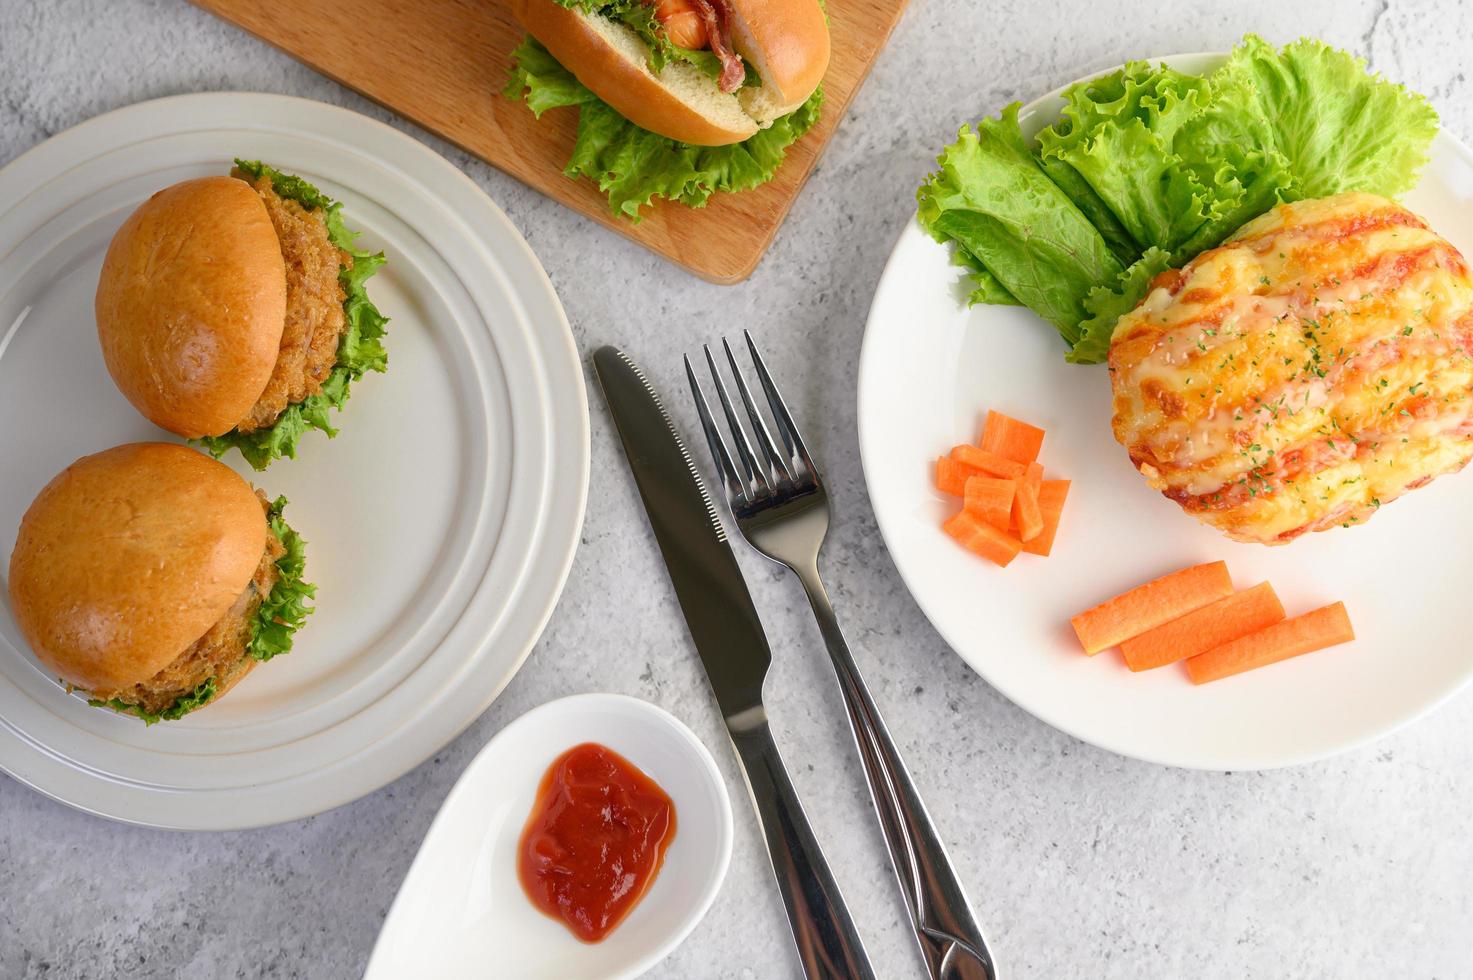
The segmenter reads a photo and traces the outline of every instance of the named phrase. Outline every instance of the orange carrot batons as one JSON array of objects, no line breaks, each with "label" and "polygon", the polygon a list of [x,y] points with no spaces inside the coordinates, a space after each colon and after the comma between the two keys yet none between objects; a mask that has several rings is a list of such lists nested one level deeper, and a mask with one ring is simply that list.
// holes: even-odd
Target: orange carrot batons
[{"label": "orange carrot batons", "polygon": [[1071,484],[1069,480],[1044,480],[1041,485],[1038,496],[1040,509],[1044,520],[1044,527],[1039,535],[1023,543],[1023,550],[1031,554],[1046,556],[1050,554],[1057,533],[1063,510]]},{"label": "orange carrot batons", "polygon": [[1139,635],[1125,640],[1120,645],[1127,666],[1134,672],[1160,667],[1200,654],[1283,620],[1285,615],[1282,604],[1269,583],[1265,582],[1250,589],[1226,596]]},{"label": "orange carrot batons", "polygon": [[964,508],[992,526],[1004,531],[1008,529],[1009,518],[1018,481],[986,476],[972,476],[966,480],[964,495]]},{"label": "orange carrot batons", "polygon": [[953,448],[950,455],[953,460],[973,468],[986,475],[1011,479],[1022,479],[1026,471],[1026,464],[1008,459],[995,453],[984,450],[972,445],[962,444]]},{"label": "orange carrot batons", "polygon": [[959,462],[950,456],[943,456],[937,459],[935,471],[935,484],[938,490],[944,493],[960,497],[964,495],[965,484],[968,478],[978,474],[977,470]]},{"label": "orange carrot batons", "polygon": [[1233,592],[1230,576],[1224,562],[1218,561],[1182,569],[1132,589],[1072,618],[1071,623],[1086,653],[1093,655]]},{"label": "orange carrot batons", "polygon": [[1032,540],[1042,533],[1045,524],[1039,501],[1043,472],[1042,466],[1036,462],[1029,464],[1024,477],[1019,483],[1014,499],[1011,518],[1021,540],[1025,542]]},{"label": "orange carrot batons", "polygon": [[988,411],[979,443],[983,450],[1026,465],[1037,460],[1045,434],[1044,430],[994,411]]},{"label": "orange carrot batons", "polygon": [[1000,566],[1008,565],[1021,551],[1021,542],[1007,533],[988,524],[969,511],[963,510],[943,524],[944,531],[969,550],[990,560]]},{"label": "orange carrot batons", "polygon": [[1186,668],[1192,682],[1201,684],[1350,641],[1356,637],[1343,602],[1336,603],[1269,626],[1259,631],[1223,644],[1187,660]]}]

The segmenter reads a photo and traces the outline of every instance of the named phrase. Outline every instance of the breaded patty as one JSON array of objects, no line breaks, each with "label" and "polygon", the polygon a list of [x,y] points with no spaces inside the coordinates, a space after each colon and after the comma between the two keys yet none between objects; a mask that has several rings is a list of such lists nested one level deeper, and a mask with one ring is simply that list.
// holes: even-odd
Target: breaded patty
[{"label": "breaded patty", "polygon": [[339,269],[352,266],[352,256],[331,244],[322,214],[278,195],[266,176],[254,180],[237,168],[231,175],[250,183],[264,202],[276,232],[286,267],[286,315],[278,358],[269,381],[253,408],[235,427],[243,433],[270,426],[286,407],[320,391],[336,362],[338,343],[347,325],[342,304],[346,296],[339,282]]},{"label": "breaded patty", "polygon": [[[260,563],[238,599],[216,623],[174,660],[147,681],[124,690],[88,692],[101,700],[117,699],[151,713],[161,712],[211,678],[216,678],[217,689],[224,689],[235,676],[251,665],[245,648],[252,636],[252,627],[261,604],[280,578],[276,563],[285,553],[285,549],[274,533],[269,533]],[[257,490],[263,509],[269,506],[264,496]]]},{"label": "breaded patty", "polygon": [[1239,540],[1279,545],[1309,531],[1358,524],[1410,489],[1464,466],[1473,452],[1473,281],[1461,254],[1407,209],[1378,196],[1355,193],[1281,206],[1244,226],[1229,242],[1160,277],[1140,306],[1117,323],[1109,358],[1114,396],[1114,433],[1148,481],[1190,513]]}]

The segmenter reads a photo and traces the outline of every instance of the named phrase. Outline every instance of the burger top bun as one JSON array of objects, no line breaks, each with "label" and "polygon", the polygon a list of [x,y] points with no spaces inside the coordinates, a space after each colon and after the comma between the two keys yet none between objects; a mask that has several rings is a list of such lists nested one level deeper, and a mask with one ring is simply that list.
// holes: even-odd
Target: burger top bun
[{"label": "burger top bun", "polygon": [[188,448],[174,444],[144,443],[121,446],[77,460],[43,489],[23,517],[9,567],[9,590],[12,610],[20,630],[38,658],[65,681],[86,690],[117,690],[148,680],[204,634],[238,599],[263,557],[268,529],[262,507],[252,488],[230,468]]},{"label": "burger top bun", "polygon": [[106,366],[121,392],[150,422],[187,438],[224,434],[244,418],[264,390],[278,357],[286,310],[286,276],[280,246],[265,205],[246,182],[218,175],[185,181],[154,194],[126,220],[113,238],[105,258],[96,297],[96,321]]}]

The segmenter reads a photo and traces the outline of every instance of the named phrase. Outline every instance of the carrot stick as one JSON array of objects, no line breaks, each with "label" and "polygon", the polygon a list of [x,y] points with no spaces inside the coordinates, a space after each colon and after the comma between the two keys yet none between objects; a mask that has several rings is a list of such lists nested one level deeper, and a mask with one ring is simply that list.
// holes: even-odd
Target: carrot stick
[{"label": "carrot stick", "polygon": [[1024,477],[1019,483],[1013,502],[1011,518],[1017,529],[1019,538],[1025,542],[1032,540],[1042,533],[1045,523],[1039,500],[1043,473],[1043,467],[1036,462],[1029,464]]},{"label": "carrot stick", "polygon": [[1036,461],[1045,434],[1044,430],[994,411],[988,411],[979,443],[982,449],[1007,459],[1026,464]]},{"label": "carrot stick", "polygon": [[1023,543],[1023,550],[1031,554],[1046,556],[1050,555],[1070,486],[1070,480],[1043,480],[1038,495],[1039,505],[1044,521],[1044,527],[1039,535]]},{"label": "carrot stick", "polygon": [[1134,672],[1152,669],[1203,653],[1281,621],[1285,616],[1282,604],[1269,583],[1265,582],[1252,588],[1220,599],[1137,636],[1124,640],[1120,646],[1127,666]]},{"label": "carrot stick", "polygon": [[1308,613],[1283,621],[1190,658],[1186,663],[1187,672],[1194,684],[1202,684],[1256,668],[1353,640],[1354,632],[1343,603],[1337,602]]},{"label": "carrot stick", "polygon": [[963,444],[952,448],[951,457],[955,460],[973,468],[986,475],[1011,479],[1020,479],[1025,475],[1026,464],[1014,461],[971,445]]},{"label": "carrot stick", "polygon": [[1154,580],[1104,602],[1072,618],[1071,623],[1086,653],[1093,655],[1233,592],[1231,580],[1224,562],[1219,561],[1186,568]]},{"label": "carrot stick", "polygon": [[964,492],[965,509],[987,523],[1001,530],[1007,530],[1013,501],[1018,483],[1014,480],[980,475],[969,477],[966,482]]},{"label": "carrot stick", "polygon": [[965,547],[1002,567],[1008,564],[1021,552],[1021,542],[1004,532],[986,523],[967,510],[963,510],[943,524],[944,531]]}]

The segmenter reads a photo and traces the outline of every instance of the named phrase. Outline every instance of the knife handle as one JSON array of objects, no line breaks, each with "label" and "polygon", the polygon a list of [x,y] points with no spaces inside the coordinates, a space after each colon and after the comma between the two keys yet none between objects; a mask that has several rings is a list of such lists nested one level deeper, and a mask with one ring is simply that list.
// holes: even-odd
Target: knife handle
[{"label": "knife handle", "polygon": [[785,769],[765,718],[731,734],[755,808],[805,976],[809,980],[873,980],[874,975],[850,914]]}]

